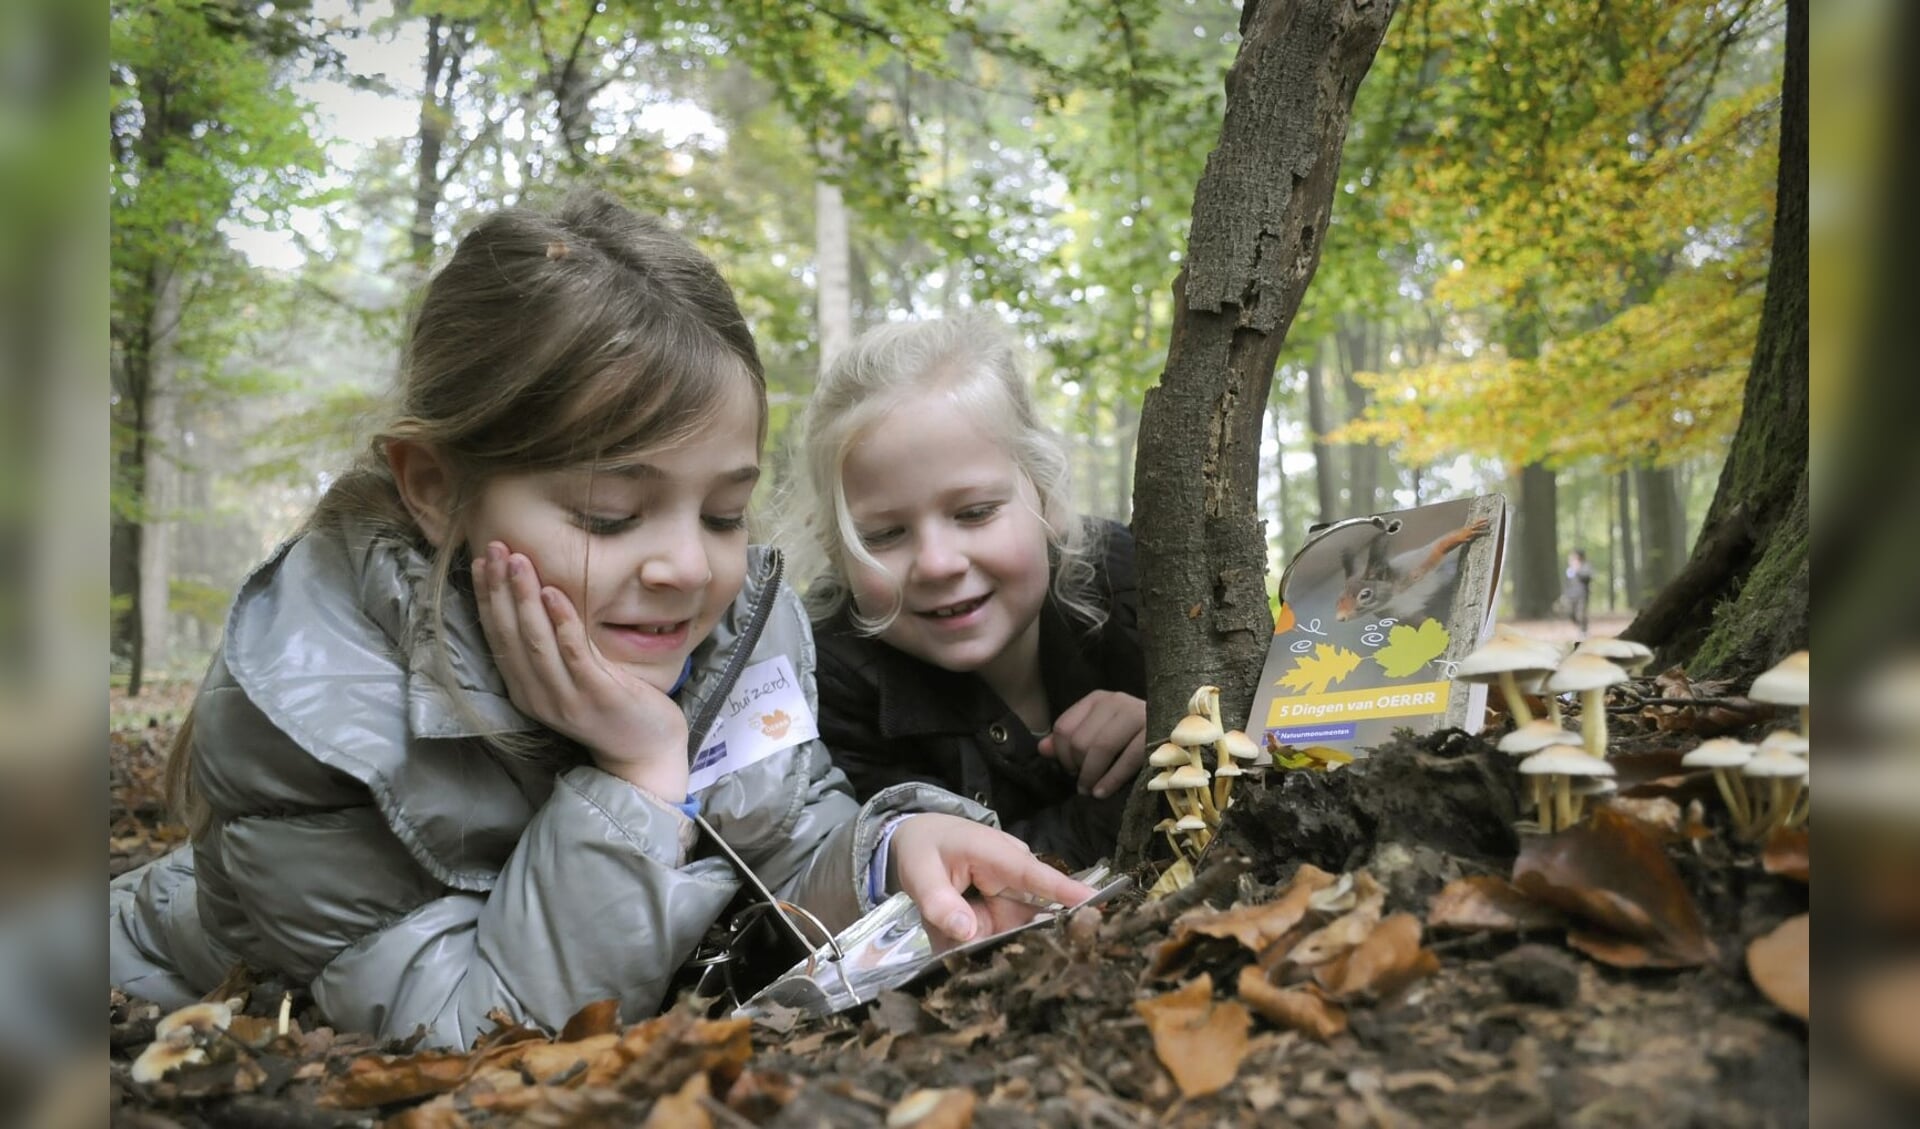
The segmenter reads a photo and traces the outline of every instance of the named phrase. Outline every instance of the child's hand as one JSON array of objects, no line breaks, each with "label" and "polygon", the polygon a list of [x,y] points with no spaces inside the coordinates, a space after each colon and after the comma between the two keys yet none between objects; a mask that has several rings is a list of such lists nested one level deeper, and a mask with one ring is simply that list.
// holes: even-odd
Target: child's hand
[{"label": "child's hand", "polygon": [[1005,924],[966,898],[969,888],[997,904],[997,895],[1026,896],[1071,907],[1096,892],[1037,859],[1023,842],[1003,832],[953,816],[929,813],[914,816],[899,824],[892,842],[892,865],[900,887],[915,901],[928,928],[954,942],[965,942]]},{"label": "child's hand", "polygon": [[530,560],[495,541],[473,564],[473,579],[482,625],[513,704],[526,714],[586,746],[598,767],[673,803],[685,798],[687,783],[687,722],[678,705],[653,685],[606,662],[586,634],[585,627],[572,603],[556,588],[542,586]]},{"label": "child's hand", "polygon": [[1052,732],[1038,744],[1041,754],[1055,758],[1061,765],[1077,775],[1080,793],[1104,798],[1131,784],[1145,760],[1146,702],[1136,697],[1120,692],[1101,690],[1092,692],[1058,716]]}]

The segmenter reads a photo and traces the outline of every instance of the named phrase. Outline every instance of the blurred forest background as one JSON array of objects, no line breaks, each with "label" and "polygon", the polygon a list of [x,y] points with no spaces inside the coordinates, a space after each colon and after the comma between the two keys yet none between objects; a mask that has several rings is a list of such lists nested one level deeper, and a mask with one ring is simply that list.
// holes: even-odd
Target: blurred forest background
[{"label": "blurred forest background", "polygon": [[[113,660],[116,684],[199,676],[236,582],[306,511],[357,445],[395,372],[409,298],[476,211],[594,183],[669,219],[719,260],[756,328],[772,390],[771,480],[783,477],[785,428],[838,344],[871,323],[974,306],[998,308],[1028,336],[1045,409],[1074,440],[1080,501],[1091,512],[1127,518],[1140,397],[1161,373],[1194,188],[1219,133],[1240,15],[1228,0],[843,0],[819,4],[754,0],[111,0]],[[1768,270],[1786,8],[1780,0],[1685,3],[1650,0],[1407,0],[1359,93],[1321,266],[1288,338],[1267,411],[1263,510],[1276,566],[1313,522],[1492,490],[1522,504],[1503,615],[1548,616],[1566,550],[1584,547],[1596,569],[1595,612],[1638,607],[1685,563],[1737,423]]]}]

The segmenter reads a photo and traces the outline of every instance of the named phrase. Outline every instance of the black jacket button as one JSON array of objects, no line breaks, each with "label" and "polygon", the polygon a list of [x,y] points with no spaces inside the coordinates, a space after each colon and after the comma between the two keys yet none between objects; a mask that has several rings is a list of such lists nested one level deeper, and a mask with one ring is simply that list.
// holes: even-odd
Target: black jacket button
[{"label": "black jacket button", "polygon": [[988,733],[991,740],[996,744],[1006,744],[1009,737],[1009,730],[1004,724],[996,722],[989,726]]}]

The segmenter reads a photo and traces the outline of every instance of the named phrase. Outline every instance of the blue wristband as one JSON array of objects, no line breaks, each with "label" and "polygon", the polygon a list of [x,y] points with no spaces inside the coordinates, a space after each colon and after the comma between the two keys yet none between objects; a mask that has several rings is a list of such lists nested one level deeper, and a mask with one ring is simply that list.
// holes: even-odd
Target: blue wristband
[{"label": "blue wristband", "polygon": [[700,805],[698,799],[690,795],[685,801],[672,804],[690,820],[697,818],[700,813]]}]

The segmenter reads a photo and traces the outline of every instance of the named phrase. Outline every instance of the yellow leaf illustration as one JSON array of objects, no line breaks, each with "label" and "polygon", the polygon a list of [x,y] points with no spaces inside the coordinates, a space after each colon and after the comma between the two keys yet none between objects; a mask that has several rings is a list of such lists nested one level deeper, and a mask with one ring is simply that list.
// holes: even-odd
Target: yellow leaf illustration
[{"label": "yellow leaf illustration", "polygon": [[1388,644],[1374,653],[1373,658],[1388,676],[1398,678],[1412,674],[1445,651],[1450,641],[1449,634],[1437,619],[1428,618],[1415,628],[1403,624],[1394,626],[1390,631]]},{"label": "yellow leaf illustration", "polygon": [[1329,686],[1339,683],[1359,665],[1361,656],[1346,649],[1323,643],[1315,645],[1313,656],[1300,658],[1295,664],[1278,682],[1281,687],[1307,693],[1323,693]]}]

